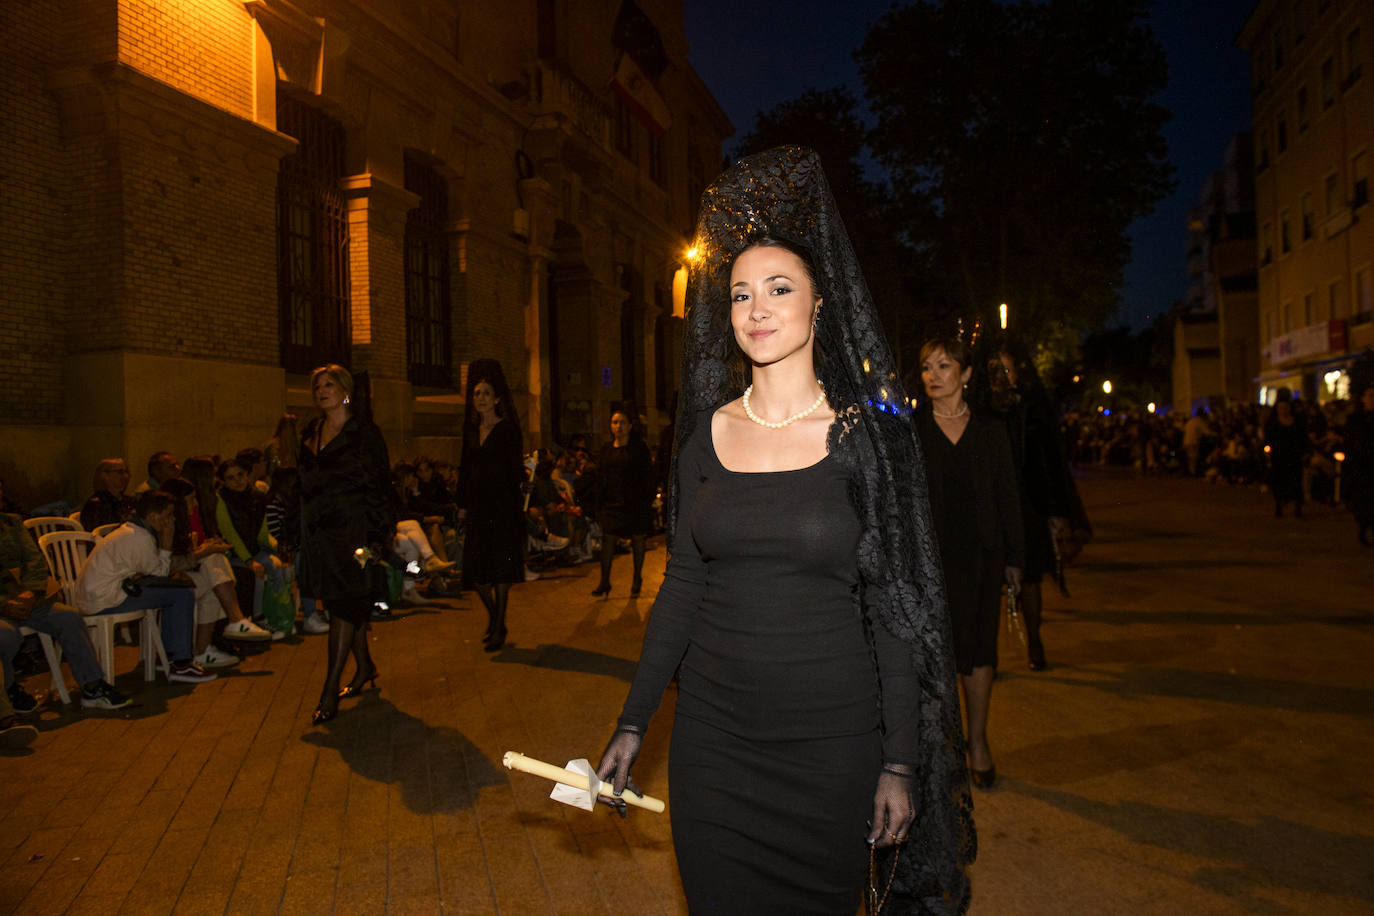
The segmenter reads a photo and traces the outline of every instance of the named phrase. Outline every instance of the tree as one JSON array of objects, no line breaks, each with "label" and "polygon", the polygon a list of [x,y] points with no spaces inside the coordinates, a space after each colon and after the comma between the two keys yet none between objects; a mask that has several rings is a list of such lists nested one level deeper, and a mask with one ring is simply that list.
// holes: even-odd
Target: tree
[{"label": "tree", "polygon": [[909,376],[917,359],[910,351],[915,327],[912,319],[914,279],[915,253],[904,243],[899,214],[892,205],[891,190],[882,183],[865,176],[868,128],[856,115],[857,99],[845,88],[821,90],[809,89],[800,96],[757,114],[754,129],[737,143],[736,154],[740,157],[782,145],[802,145],[817,152],[838,207],[899,363]]},{"label": "tree", "polygon": [[1131,249],[1126,228],[1172,190],[1172,174],[1162,130],[1169,114],[1151,100],[1168,79],[1163,51],[1144,22],[1144,0],[949,1],[895,6],[874,24],[856,55],[876,124],[868,140],[888,171],[909,244],[928,256],[931,269],[926,279],[934,310],[996,328],[998,304],[1010,304],[1010,330],[1031,348],[1055,327],[1099,327],[1114,311]]}]

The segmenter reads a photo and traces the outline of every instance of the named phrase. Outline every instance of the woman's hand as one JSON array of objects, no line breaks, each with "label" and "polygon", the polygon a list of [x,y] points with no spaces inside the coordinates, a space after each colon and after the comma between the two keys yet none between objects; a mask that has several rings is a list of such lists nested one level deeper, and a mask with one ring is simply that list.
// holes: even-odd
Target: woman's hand
[{"label": "woman's hand", "polygon": [[1022,587],[1023,576],[1021,567],[1007,566],[1005,569],[1005,580],[1012,590],[1013,594],[1020,594]]},{"label": "woman's hand", "polygon": [[261,580],[265,578],[265,567],[259,562],[255,560],[250,562],[250,565],[254,575],[257,579]]},{"label": "woman's hand", "polygon": [[623,819],[626,815],[626,803],[618,798],[626,788],[637,795],[643,795],[630,775],[631,768],[640,750],[642,743],[642,735],[632,731],[618,730],[613,736],[604,752],[596,773],[601,781],[611,783],[616,798],[612,799],[602,795],[598,795],[597,801],[615,809]]},{"label": "woman's hand", "polygon": [[905,842],[914,819],[914,807],[911,791],[911,778],[885,769],[880,775],[875,793],[873,817],[867,840],[869,844],[884,847]]}]

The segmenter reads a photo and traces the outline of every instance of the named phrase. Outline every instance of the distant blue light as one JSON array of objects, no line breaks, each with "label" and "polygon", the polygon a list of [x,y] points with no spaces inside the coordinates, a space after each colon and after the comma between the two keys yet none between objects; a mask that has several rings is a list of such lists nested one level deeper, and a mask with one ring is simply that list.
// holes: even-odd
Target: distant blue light
[{"label": "distant blue light", "polygon": [[1110,416],[1112,412],[1111,409],[1108,408],[1103,411],[1104,416]]}]

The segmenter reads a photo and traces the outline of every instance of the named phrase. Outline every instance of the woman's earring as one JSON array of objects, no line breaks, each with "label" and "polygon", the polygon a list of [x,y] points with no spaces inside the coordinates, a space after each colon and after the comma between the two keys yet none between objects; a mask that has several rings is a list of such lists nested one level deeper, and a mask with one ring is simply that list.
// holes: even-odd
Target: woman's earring
[{"label": "woman's earring", "polygon": [[343,404],[346,406],[351,403],[351,398],[346,395],[343,400]]}]

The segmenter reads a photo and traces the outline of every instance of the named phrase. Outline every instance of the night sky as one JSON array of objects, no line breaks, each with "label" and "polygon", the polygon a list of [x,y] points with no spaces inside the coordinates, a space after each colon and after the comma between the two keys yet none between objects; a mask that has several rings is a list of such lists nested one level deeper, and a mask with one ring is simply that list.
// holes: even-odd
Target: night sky
[{"label": "night sky", "polygon": [[[1132,227],[1133,259],[1128,268],[1117,322],[1140,328],[1185,296],[1186,214],[1199,197],[1207,174],[1220,168],[1231,135],[1249,129],[1248,61],[1233,42],[1255,4],[1254,0],[1156,0],[1151,6],[1151,25],[1169,58],[1170,84],[1158,101],[1174,114],[1165,131],[1178,184],[1175,193]],[[868,25],[892,4],[888,0],[684,0],[684,18],[691,63],[736,126],[736,139],[749,132],[757,112],[799,95],[804,89],[846,85],[861,99],[863,89],[851,54],[862,42]]]}]

